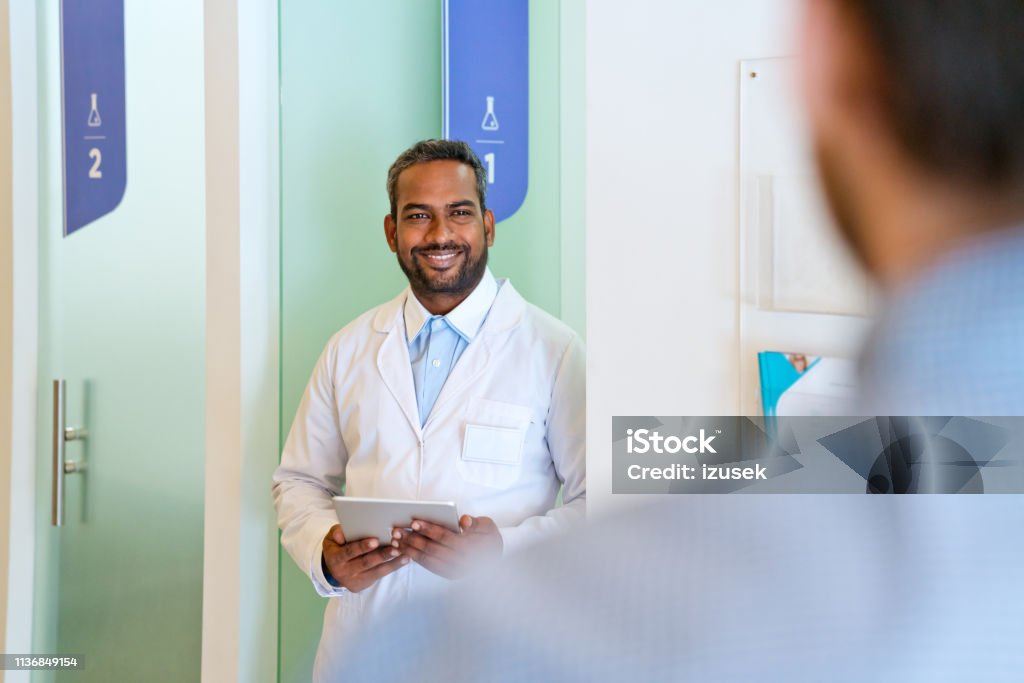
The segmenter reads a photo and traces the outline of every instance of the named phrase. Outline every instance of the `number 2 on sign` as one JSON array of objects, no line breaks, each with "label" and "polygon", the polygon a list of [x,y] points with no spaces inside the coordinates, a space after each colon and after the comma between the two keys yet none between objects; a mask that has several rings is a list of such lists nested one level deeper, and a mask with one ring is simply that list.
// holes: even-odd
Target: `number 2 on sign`
[{"label": "number 2 on sign", "polygon": [[484,160],[487,166],[487,178],[488,184],[495,184],[495,153],[488,153],[484,155]]},{"label": "number 2 on sign", "polygon": [[102,173],[100,169],[102,156],[100,150],[97,148],[92,148],[89,152],[89,157],[94,160],[89,172],[88,177],[91,179],[102,179]]}]

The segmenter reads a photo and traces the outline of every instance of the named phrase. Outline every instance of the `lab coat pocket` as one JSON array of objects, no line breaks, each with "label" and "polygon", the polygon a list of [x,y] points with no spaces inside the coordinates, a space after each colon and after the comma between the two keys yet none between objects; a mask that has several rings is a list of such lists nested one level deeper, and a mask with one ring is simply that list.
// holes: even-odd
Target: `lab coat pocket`
[{"label": "lab coat pocket", "polygon": [[465,481],[493,488],[504,488],[513,484],[520,476],[524,440],[530,421],[530,411],[527,407],[482,399],[473,399],[468,408],[461,456],[458,461],[458,472]]}]

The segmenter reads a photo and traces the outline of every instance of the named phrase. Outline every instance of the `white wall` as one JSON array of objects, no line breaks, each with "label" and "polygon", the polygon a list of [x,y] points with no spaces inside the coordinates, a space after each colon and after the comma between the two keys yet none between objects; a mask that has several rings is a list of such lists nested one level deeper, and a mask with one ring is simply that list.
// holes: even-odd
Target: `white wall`
[{"label": "white wall", "polygon": [[588,495],[591,514],[628,501],[628,496],[611,496],[611,415],[739,415],[738,202],[739,60],[793,54],[791,27],[797,4],[792,0],[732,0],[722,3],[669,0],[594,0],[587,4],[587,161]]}]

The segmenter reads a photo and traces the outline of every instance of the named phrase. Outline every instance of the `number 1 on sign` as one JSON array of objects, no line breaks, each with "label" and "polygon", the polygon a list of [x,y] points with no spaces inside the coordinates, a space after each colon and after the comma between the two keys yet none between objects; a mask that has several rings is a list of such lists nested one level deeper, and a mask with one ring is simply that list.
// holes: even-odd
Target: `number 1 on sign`
[{"label": "number 1 on sign", "polygon": [[487,174],[488,184],[495,184],[495,154],[492,152],[484,155],[484,160],[487,166]]}]

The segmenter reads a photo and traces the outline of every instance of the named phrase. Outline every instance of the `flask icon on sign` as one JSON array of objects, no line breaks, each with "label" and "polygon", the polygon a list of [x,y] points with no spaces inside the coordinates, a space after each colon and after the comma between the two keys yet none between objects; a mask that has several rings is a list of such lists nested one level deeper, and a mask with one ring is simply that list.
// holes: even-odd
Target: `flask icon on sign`
[{"label": "flask icon on sign", "polygon": [[486,131],[497,131],[499,128],[499,124],[495,115],[494,108],[494,102],[495,98],[492,96],[486,96],[486,112],[481,125],[481,128]]},{"label": "flask icon on sign", "polygon": [[88,127],[101,127],[101,119],[98,110],[97,103],[98,93],[91,93],[91,109],[88,118]]}]

